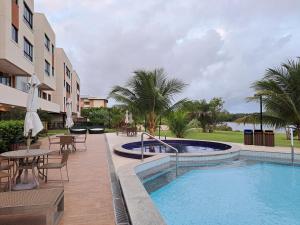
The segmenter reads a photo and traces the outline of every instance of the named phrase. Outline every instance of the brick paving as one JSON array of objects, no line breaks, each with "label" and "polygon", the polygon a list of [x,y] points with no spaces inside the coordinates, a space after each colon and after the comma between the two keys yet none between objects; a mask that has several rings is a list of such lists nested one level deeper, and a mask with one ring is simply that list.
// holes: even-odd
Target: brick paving
[{"label": "brick paving", "polygon": [[[91,135],[88,135],[87,142],[88,151],[79,150],[75,153],[71,153],[68,162],[70,182],[64,182],[65,210],[63,217],[59,225],[113,225],[115,224],[109,171],[107,157],[107,147],[104,134],[95,134]],[[58,181],[50,181],[46,184],[41,181],[41,188],[47,188],[56,187],[62,184]],[[49,170],[49,179],[51,180],[55,179],[60,180],[60,175],[59,170]],[[48,141],[44,139],[41,148],[48,148]],[[51,146],[51,149],[58,149],[58,146]],[[65,171],[63,170],[64,179],[66,179]],[[78,145],[78,149],[83,146]]]}]

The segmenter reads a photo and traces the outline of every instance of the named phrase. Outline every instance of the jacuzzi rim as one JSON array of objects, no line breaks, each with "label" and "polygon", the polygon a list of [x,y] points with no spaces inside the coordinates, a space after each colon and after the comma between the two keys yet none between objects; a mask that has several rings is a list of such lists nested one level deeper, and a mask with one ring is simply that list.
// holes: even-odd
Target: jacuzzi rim
[{"label": "jacuzzi rim", "polygon": [[[204,156],[222,155],[238,151],[242,148],[239,145],[231,143],[213,141],[205,140],[185,139],[169,139],[169,141],[173,140],[192,141],[206,142],[213,143],[221,144],[225,145],[230,146],[230,148],[226,150],[212,151],[205,152],[191,153],[179,153],[179,156],[199,157]],[[122,156],[129,158],[137,158],[135,159],[141,158],[141,152],[137,151],[134,151],[123,148],[123,145],[126,144],[131,143],[135,143],[133,142],[126,142],[128,143],[124,143],[114,146],[113,148],[115,153]],[[157,155],[168,156],[172,156],[176,154],[174,153],[156,153],[144,152],[144,156],[145,158],[152,157]],[[146,141],[144,142],[148,142],[150,141]]]}]

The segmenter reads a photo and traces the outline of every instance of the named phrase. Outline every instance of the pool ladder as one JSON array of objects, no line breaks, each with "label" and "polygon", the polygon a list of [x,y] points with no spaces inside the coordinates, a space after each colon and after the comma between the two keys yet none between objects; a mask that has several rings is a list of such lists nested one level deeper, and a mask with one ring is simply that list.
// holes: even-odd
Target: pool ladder
[{"label": "pool ladder", "polygon": [[178,149],[164,142],[157,138],[146,132],[142,132],[141,137],[141,159],[143,162],[144,158],[144,135],[145,135],[157,141],[161,144],[175,151],[176,155],[176,164],[175,168],[176,172],[176,177],[178,174],[178,156],[179,152]]}]

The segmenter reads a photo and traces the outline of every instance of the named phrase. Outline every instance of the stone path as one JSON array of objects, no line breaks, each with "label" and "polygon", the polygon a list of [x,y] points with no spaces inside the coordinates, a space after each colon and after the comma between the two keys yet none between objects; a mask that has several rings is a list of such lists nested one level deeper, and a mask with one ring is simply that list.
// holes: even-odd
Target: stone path
[{"label": "stone path", "polygon": [[[65,212],[60,225],[115,225],[110,178],[107,157],[107,146],[105,136],[95,134],[93,135],[88,135],[87,144],[88,150],[86,151],[78,150],[77,152],[70,155],[68,163],[70,182],[64,182],[65,207]],[[60,179],[59,170],[49,170],[49,179]],[[56,187],[60,185],[60,182],[49,181],[47,184],[42,183],[42,188]],[[44,140],[41,148],[48,148],[48,141]],[[56,145],[54,148],[59,149]]]}]

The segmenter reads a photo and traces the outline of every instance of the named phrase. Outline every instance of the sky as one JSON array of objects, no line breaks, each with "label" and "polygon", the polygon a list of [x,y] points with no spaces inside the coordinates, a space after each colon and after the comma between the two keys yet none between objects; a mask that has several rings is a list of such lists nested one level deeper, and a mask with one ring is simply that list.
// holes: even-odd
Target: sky
[{"label": "sky", "polygon": [[299,27],[300,15],[300,0],[294,0],[141,0],[35,0],[35,11],[45,13],[56,34],[56,41],[57,47],[63,47],[70,59],[81,80],[81,94],[106,98],[113,85],[124,85],[133,72],[138,69],[147,69],[164,68],[169,78],[179,78],[188,84],[182,94],[178,95],[176,99],[184,98],[197,99],[210,99],[214,97],[222,97],[225,101],[225,108],[232,113],[259,111],[259,106],[255,103],[247,103],[245,98],[254,94],[251,83],[262,78],[267,68],[273,68],[290,59],[296,59],[299,55],[300,31]]}]

